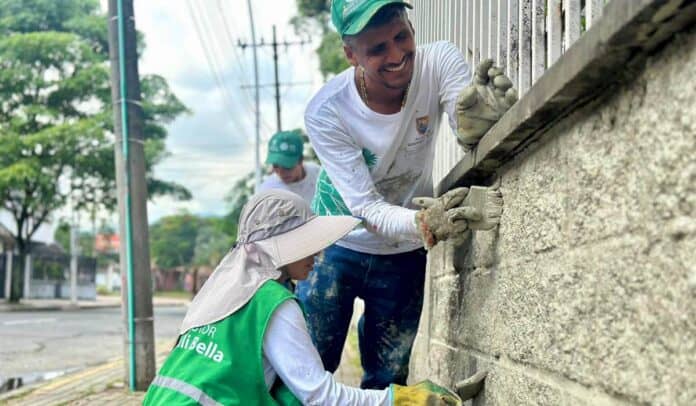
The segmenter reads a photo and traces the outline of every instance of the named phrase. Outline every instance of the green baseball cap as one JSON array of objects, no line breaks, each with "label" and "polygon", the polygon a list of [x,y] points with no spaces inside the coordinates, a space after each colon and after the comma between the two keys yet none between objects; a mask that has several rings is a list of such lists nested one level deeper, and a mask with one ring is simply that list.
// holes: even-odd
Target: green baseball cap
[{"label": "green baseball cap", "polygon": [[331,15],[333,23],[341,37],[348,35],[354,35],[360,33],[365,27],[374,15],[383,7],[390,4],[402,4],[409,8],[413,8],[410,4],[403,0],[333,0],[331,6]]},{"label": "green baseball cap", "polygon": [[298,131],[282,131],[273,135],[269,142],[266,164],[273,165],[277,165],[289,169],[295,167],[301,159],[303,155],[303,140]]}]

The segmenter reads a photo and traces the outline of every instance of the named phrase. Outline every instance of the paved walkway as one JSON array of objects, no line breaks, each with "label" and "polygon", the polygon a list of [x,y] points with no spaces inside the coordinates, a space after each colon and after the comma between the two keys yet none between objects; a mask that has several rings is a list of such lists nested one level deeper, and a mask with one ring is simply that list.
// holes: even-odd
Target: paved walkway
[{"label": "paved walkway", "polygon": [[[46,382],[18,389],[0,396],[0,405],[14,406],[19,405],[37,405],[48,406],[71,405],[140,405],[144,396],[143,392],[130,393],[124,385],[124,359],[116,359],[107,363]],[[342,383],[353,386],[358,386],[362,372],[360,365],[357,343],[357,320],[362,311],[362,301],[356,301],[354,315],[342,357],[341,364],[335,374],[337,380]],[[157,344],[157,348],[164,348],[157,355],[157,364],[159,368],[171,348],[171,343],[163,342]]]},{"label": "paved walkway", "polygon": [[[19,311],[72,310],[111,307],[121,307],[121,296],[104,296],[98,295],[95,300],[79,300],[76,305],[65,299],[34,299],[22,300],[18,303],[0,302],[0,312]],[[153,306],[165,306],[188,305],[190,299],[172,298],[155,296],[153,299]]]}]

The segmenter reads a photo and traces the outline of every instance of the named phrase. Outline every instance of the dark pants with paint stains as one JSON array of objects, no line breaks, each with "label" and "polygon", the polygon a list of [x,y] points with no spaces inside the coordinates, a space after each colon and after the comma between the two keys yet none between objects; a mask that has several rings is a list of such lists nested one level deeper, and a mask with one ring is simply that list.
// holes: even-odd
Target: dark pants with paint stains
[{"label": "dark pants with paint stains", "polygon": [[362,253],[334,245],[326,249],[321,257],[317,258],[314,269],[307,280],[298,282],[297,295],[302,302],[306,311],[309,330],[326,369],[333,373],[338,367],[352,314],[354,298],[359,297],[365,301],[365,310],[359,321],[358,332],[361,361],[364,371],[361,388],[382,389],[391,383],[406,384],[411,349],[416,333],[422,307],[426,257],[426,252],[422,249],[395,255],[375,255]]}]

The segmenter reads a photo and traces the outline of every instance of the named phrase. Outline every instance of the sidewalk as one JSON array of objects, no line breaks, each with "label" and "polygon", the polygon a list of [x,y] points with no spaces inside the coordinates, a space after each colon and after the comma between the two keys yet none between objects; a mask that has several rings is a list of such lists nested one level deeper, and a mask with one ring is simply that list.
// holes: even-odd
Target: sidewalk
[{"label": "sidewalk", "polygon": [[[9,406],[30,405],[55,406],[64,405],[140,405],[144,397],[144,392],[130,393],[124,384],[124,359],[117,359],[102,365],[90,368],[49,381],[21,388],[5,394],[0,394],[0,404]],[[362,301],[356,301],[354,315],[343,352],[341,364],[335,374],[337,381],[352,386],[358,387],[362,373],[360,365],[357,343],[357,320],[362,311]],[[172,343],[163,342],[156,345],[163,350],[157,353],[157,369],[161,366],[168,353]]]},{"label": "sidewalk", "polygon": [[[121,307],[121,296],[106,296],[98,295],[96,300],[79,300],[76,305],[71,303],[68,299],[35,299],[21,300],[20,303],[14,303],[0,302],[0,312],[23,311],[41,311],[64,310],[93,309],[98,308]],[[153,299],[153,306],[186,306],[190,303],[189,299],[163,297],[154,296]]]},{"label": "sidewalk", "polygon": [[[137,405],[141,404],[144,396],[143,392],[130,393],[124,385],[125,368],[123,359],[117,359],[107,363],[46,382],[35,384],[0,395],[0,405],[43,405],[47,406],[70,405]],[[163,344],[157,348],[166,348],[168,349],[157,354],[157,365],[160,366],[168,353],[171,346]]]}]

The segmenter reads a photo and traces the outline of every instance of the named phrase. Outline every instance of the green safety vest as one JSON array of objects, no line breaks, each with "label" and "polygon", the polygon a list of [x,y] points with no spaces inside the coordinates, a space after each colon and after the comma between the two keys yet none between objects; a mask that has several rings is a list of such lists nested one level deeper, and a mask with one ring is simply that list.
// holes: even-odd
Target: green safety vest
[{"label": "green safety vest", "polygon": [[297,405],[301,404],[278,378],[270,394],[265,382],[263,367],[263,337],[273,312],[284,302],[296,297],[278,282],[270,280],[263,284],[248,303],[236,312],[220,321],[190,330],[179,337],[177,343],[147,391],[143,405],[285,405]]}]

